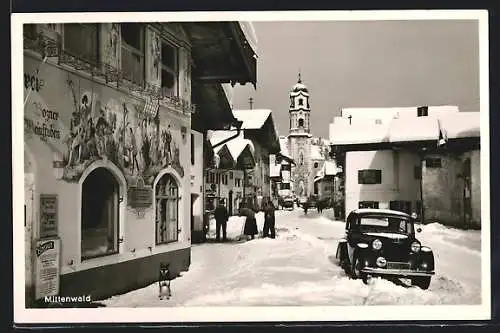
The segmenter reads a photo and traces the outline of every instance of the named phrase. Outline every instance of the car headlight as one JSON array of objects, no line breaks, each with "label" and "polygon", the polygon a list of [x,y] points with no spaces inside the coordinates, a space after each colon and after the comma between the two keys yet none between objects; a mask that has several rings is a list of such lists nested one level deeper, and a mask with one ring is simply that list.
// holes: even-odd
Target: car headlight
[{"label": "car headlight", "polygon": [[385,267],[387,263],[387,260],[383,257],[378,257],[376,260],[376,265],[379,267]]},{"label": "car headlight", "polygon": [[410,247],[411,251],[415,253],[419,252],[421,248],[421,244],[417,241],[413,241],[415,242],[412,242]]},{"label": "car headlight", "polygon": [[380,250],[382,247],[382,243],[379,239],[375,239],[372,243],[372,248],[376,250]]}]

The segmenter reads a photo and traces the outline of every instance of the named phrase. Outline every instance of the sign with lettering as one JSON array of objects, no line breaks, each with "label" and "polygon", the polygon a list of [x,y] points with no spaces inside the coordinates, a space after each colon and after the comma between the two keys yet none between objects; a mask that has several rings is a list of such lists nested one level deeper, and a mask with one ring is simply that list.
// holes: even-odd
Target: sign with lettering
[{"label": "sign with lettering", "polygon": [[47,194],[40,194],[40,238],[52,237],[58,235],[58,204],[57,195]]},{"label": "sign with lettering", "polygon": [[134,208],[141,208],[150,207],[153,202],[153,193],[151,187],[129,187],[128,192],[128,205]]},{"label": "sign with lettering", "polygon": [[35,276],[36,286],[35,294],[37,300],[48,296],[55,296],[59,294],[60,266],[60,238],[53,238],[51,239],[41,239],[36,241],[36,246],[34,247],[35,261]]}]

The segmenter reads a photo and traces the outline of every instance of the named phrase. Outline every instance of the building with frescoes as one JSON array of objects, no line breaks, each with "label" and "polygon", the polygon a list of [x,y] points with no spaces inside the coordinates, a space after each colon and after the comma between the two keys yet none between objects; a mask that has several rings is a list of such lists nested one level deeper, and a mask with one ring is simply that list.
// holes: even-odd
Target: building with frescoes
[{"label": "building with frescoes", "polygon": [[[249,58],[243,50],[236,56],[219,45],[216,37],[222,36],[244,49],[245,37],[237,22],[187,22],[173,23],[37,24],[24,26],[24,114],[26,293],[27,305],[46,295],[90,295],[95,300],[148,285],[156,280],[160,263],[168,263],[173,276],[189,268],[191,259],[190,249],[193,215],[203,215],[203,198],[195,207],[192,194],[196,189],[199,197],[203,195],[203,182],[196,178],[192,156],[202,159],[202,153],[191,140],[201,140],[191,129],[192,118],[198,113],[217,106],[207,104],[198,109],[193,105],[195,98],[224,83],[229,83],[227,73],[248,73]],[[38,258],[48,250],[56,251],[50,270],[41,266]],[[212,43],[215,50],[208,61],[202,52]],[[247,75],[235,75],[235,82],[244,82]],[[234,66],[216,67],[216,63],[227,63],[231,61]],[[206,76],[212,78],[205,88]],[[200,97],[196,103],[207,101]]]},{"label": "building with frescoes", "polygon": [[480,135],[480,112],[463,112],[456,106],[437,106],[372,108],[345,108],[330,126],[330,143],[335,160],[344,170],[342,176],[344,184],[345,214],[357,208],[388,208],[416,214],[418,219],[423,222],[437,222],[458,227],[479,228],[481,224]]}]

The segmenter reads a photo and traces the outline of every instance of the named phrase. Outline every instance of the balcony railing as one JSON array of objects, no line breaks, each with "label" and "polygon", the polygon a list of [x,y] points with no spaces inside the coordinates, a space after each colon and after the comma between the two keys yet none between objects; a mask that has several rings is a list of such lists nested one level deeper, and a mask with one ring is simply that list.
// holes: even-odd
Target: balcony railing
[{"label": "balcony railing", "polygon": [[144,99],[152,100],[157,100],[161,105],[181,111],[183,114],[190,115],[196,111],[196,105],[177,96],[169,96],[163,94],[161,87],[147,83],[142,85],[132,84],[126,84],[127,80],[126,75],[123,71],[101,61],[92,61],[87,58],[73,54],[62,48],[60,39],[55,40],[41,34],[28,34],[23,35],[23,46],[24,50],[29,50],[39,54],[44,58],[57,58],[57,64],[69,66],[78,71],[85,72],[93,78],[97,78],[103,80],[106,84],[115,86],[118,88],[125,89],[130,93],[137,93]]}]

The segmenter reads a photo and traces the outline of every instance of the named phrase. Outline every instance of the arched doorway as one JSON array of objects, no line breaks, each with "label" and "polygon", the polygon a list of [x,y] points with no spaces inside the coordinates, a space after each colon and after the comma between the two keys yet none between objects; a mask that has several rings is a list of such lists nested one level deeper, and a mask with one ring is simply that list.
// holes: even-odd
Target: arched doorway
[{"label": "arched doorway", "polygon": [[156,238],[156,244],[163,244],[178,241],[179,204],[179,189],[176,181],[171,174],[165,174],[157,181],[155,188],[156,212],[155,216]]},{"label": "arched doorway", "polygon": [[82,184],[81,228],[81,256],[83,260],[95,257],[113,254],[118,252],[119,218],[119,191],[120,187],[117,179],[109,170],[103,167],[99,167],[91,171]]}]

